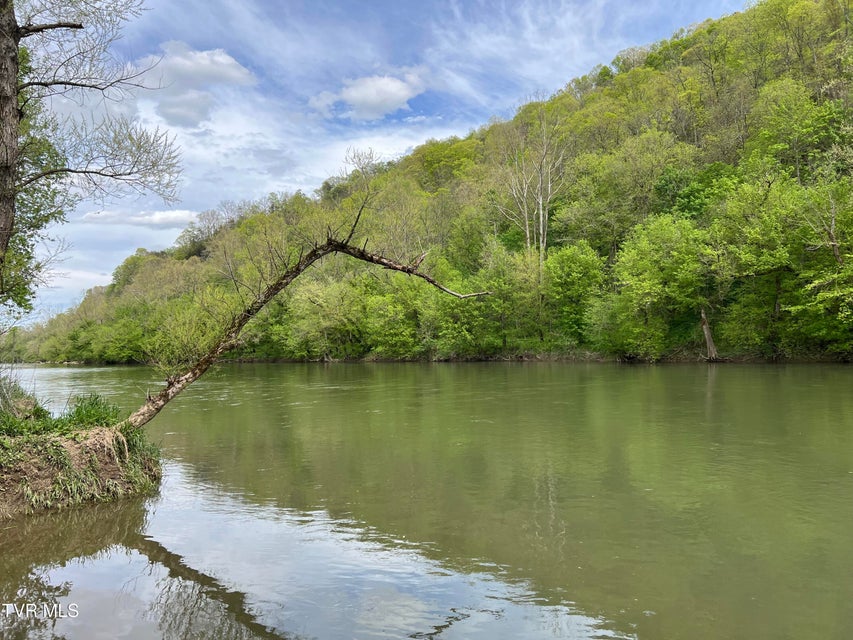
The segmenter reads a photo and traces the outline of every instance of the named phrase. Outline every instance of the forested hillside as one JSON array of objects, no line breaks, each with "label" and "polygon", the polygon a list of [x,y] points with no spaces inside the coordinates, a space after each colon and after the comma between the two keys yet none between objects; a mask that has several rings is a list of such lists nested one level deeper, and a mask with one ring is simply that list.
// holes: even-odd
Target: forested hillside
[{"label": "forested hillside", "polygon": [[623,52],[608,66],[598,66],[550,98],[525,104],[511,121],[492,123],[462,138],[428,142],[401,159],[363,170],[327,182],[314,194],[275,194],[256,202],[226,203],[203,214],[181,234],[173,248],[159,253],[140,249],[115,271],[111,285],[90,290],[79,306],[28,330],[14,329],[5,336],[1,355],[6,361],[177,362],[205,342],[242,282],[263,269],[265,252],[286,251],[287,238],[332,219],[368,189],[372,194],[362,225],[372,244],[397,261],[423,260],[423,268],[455,291],[492,291],[490,296],[459,301],[419,280],[340,258],[328,259],[289,286],[250,326],[237,357],[273,359],[393,358],[418,359],[508,357],[532,354],[581,356],[592,353],[629,359],[710,358],[850,358],[853,353],[853,160],[851,9],[848,0],[765,0],[743,12],[677,33],[669,40]]}]

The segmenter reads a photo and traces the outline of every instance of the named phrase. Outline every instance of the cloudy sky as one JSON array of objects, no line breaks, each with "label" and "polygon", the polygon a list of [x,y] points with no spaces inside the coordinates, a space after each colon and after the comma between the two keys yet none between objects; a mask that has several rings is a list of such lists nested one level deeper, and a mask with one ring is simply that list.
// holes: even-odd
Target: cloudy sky
[{"label": "cloudy sky", "polygon": [[141,93],[121,106],[148,126],[169,129],[181,147],[184,169],[179,204],[170,207],[155,199],[129,199],[107,204],[84,203],[56,233],[71,244],[55,278],[39,299],[40,318],[78,302],[87,288],[108,283],[116,266],[138,247],[154,250],[170,247],[181,230],[198,212],[216,207],[221,201],[253,199],[274,191],[314,191],[328,176],[340,174],[347,148],[372,149],[386,159],[396,158],[428,139],[464,135],[495,117],[507,118],[533,94],[552,94],[596,65],[609,63],[620,50],[669,37],[679,28],[743,9],[743,0],[648,0],[642,3],[625,0],[238,0],[148,0],[144,14],[127,25],[115,53],[140,68],[156,63],[147,80],[161,89]]}]

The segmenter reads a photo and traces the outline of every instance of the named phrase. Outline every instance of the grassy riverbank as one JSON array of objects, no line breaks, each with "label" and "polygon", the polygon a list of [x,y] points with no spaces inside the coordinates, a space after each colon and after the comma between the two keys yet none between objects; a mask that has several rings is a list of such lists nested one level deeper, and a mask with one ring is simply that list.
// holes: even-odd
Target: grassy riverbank
[{"label": "grassy riverbank", "polygon": [[0,403],[0,519],[50,508],[61,508],[89,501],[103,501],[153,490],[160,477],[159,452],[146,438],[142,430],[128,427],[114,427],[121,422],[120,410],[97,396],[80,397],[65,414],[55,417],[13,382],[3,381]]}]

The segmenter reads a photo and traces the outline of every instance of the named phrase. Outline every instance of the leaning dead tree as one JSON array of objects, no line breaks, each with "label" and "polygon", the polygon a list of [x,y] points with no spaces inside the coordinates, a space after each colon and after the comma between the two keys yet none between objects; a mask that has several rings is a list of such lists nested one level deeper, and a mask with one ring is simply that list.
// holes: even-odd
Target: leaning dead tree
[{"label": "leaning dead tree", "polygon": [[276,296],[312,265],[330,254],[345,254],[362,261],[420,278],[442,291],[458,298],[466,298],[487,295],[491,292],[481,292],[464,294],[458,293],[442,285],[432,277],[419,269],[419,265],[413,264],[406,265],[341,240],[330,236],[324,242],[301,254],[294,264],[284,271],[246,306],[240,313],[233,317],[212,348],[180,374],[169,377],[164,388],[154,395],[149,395],[145,403],[128,418],[126,422],[135,427],[141,427],[151,420],[173,399],[208,370],[224,354],[240,345],[240,335],[247,323],[253,318]]},{"label": "leaning dead tree", "polygon": [[[287,234],[301,246],[300,250],[289,253],[285,239],[265,235],[258,255],[252,255],[250,260],[260,275],[255,283],[248,285],[236,274],[238,267],[225,258],[226,280],[239,290],[240,310],[232,313],[206,351],[184,367],[180,372],[169,375],[163,388],[154,395],[149,394],[145,402],[125,421],[134,427],[141,427],[154,418],[169,402],[200,377],[226,353],[241,345],[241,333],[248,323],[272,300],[310,267],[325,257],[336,254],[348,255],[354,259],[419,278],[445,293],[458,298],[467,298],[489,295],[490,291],[464,294],[451,290],[421,269],[424,255],[419,255],[407,264],[389,258],[381,253],[368,250],[366,240],[358,236],[359,227],[375,195],[372,178],[375,162],[370,152],[351,156],[350,161],[357,165],[354,180],[362,182],[357,195],[351,201],[352,210],[344,216],[350,220],[339,225],[336,231],[327,225],[323,242],[311,242],[306,234],[311,231],[287,229]],[[313,225],[314,233],[323,220],[316,220]]]},{"label": "leaning dead tree", "polygon": [[706,360],[710,362],[716,362],[720,360],[719,354],[715,345],[709,323],[704,308],[702,308],[700,312],[701,321],[700,322],[707,348],[707,355]]}]

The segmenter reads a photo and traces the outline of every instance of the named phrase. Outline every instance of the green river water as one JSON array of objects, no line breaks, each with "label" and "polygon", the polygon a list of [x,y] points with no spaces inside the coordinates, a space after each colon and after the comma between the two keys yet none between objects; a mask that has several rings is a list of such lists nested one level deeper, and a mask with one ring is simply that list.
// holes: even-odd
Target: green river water
[{"label": "green river water", "polygon": [[[710,365],[634,366],[553,363],[481,363],[473,364],[297,364],[224,366],[201,380],[165,409],[147,428],[163,450],[164,476],[159,495],[0,522],[0,638],[133,639],[246,638],[327,639],[430,638],[452,639],[629,638],[645,640],[765,639],[827,640],[853,637],[853,368],[837,365]],[[73,394],[97,391],[130,411],[158,382],[143,368],[38,368],[20,370],[21,381],[59,410]],[[29,602],[41,608],[31,616],[14,610]]]}]

